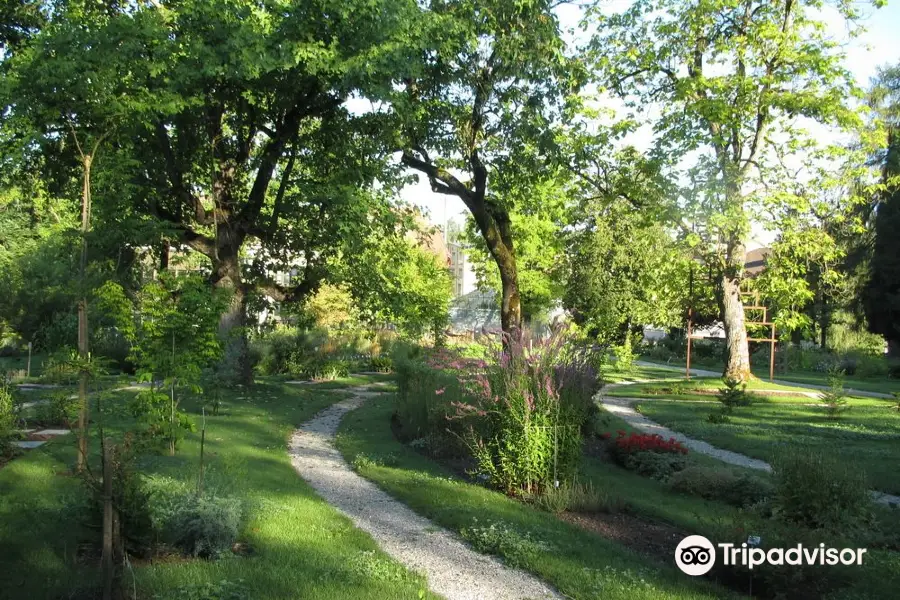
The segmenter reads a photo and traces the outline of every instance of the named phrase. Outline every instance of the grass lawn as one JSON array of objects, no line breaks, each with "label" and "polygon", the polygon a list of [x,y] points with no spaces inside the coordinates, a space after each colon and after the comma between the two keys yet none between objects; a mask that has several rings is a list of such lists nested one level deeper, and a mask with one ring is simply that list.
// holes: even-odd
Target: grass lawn
[{"label": "grass lawn", "polygon": [[[725,386],[720,378],[696,377],[689,380],[650,382],[614,388],[605,392],[608,396],[643,398],[643,397],[687,401],[716,402],[715,392]],[[766,381],[755,380],[748,383],[747,390],[754,393],[763,402],[772,403],[798,404],[819,402],[818,397],[810,397],[809,393],[818,396],[819,391],[806,388],[770,383]],[[879,406],[883,407],[891,404],[892,400],[868,397],[851,397],[855,405]],[[768,391],[780,392],[773,394],[767,394]]]},{"label": "grass lawn", "polygon": [[[884,393],[900,392],[900,380],[888,378],[864,378],[848,376],[845,380],[845,387],[862,391]],[[780,373],[776,371],[774,379],[805,384],[828,386],[828,374],[808,371],[794,371],[787,373]],[[678,369],[684,374],[685,361],[673,361],[667,364],[650,359],[640,358],[642,362],[654,363],[670,367],[670,373]],[[753,374],[762,382],[767,384],[769,375],[768,365],[757,367],[752,367]],[[721,372],[723,365],[712,366],[692,363],[692,368]]]},{"label": "grass lawn", "polygon": [[755,458],[771,461],[780,453],[802,446],[829,452],[839,459],[866,473],[874,489],[895,494],[900,493],[900,480],[897,476],[897,466],[900,462],[900,413],[891,409],[888,402],[869,399],[850,401],[851,409],[836,420],[828,419],[821,407],[789,405],[776,403],[760,403],[736,409],[728,424],[709,424],[706,419],[711,409],[708,405],[681,402],[651,401],[640,403],[637,408],[649,418],[686,435],[704,440],[715,446],[742,453]]},{"label": "grass lawn", "polygon": [[436,463],[401,444],[395,439],[389,426],[393,403],[392,395],[383,395],[347,415],[341,425],[337,445],[349,461],[362,454],[370,460],[360,462],[360,473],[421,514],[471,540],[492,526],[506,532],[496,551],[512,563],[529,571],[549,582],[570,598],[695,598],[730,597],[728,591],[686,577],[670,565],[660,564],[637,554],[616,543],[564,522],[546,513],[496,492],[460,480]]},{"label": "grass lawn", "polygon": [[[249,391],[226,400],[218,417],[207,417],[206,455],[207,466],[206,488],[243,499],[248,517],[241,538],[252,550],[249,556],[224,558],[217,561],[177,560],[138,565],[124,577],[129,588],[135,586],[139,598],[177,599],[199,597],[198,589],[234,586],[243,591],[236,597],[258,599],[313,598],[335,599],[358,598],[419,598],[426,585],[422,579],[384,555],[368,535],[354,528],[351,522],[321,500],[292,469],[286,450],[289,432],[320,410],[347,395],[339,390],[346,382],[302,386],[262,382]],[[78,481],[67,473],[74,460],[73,438],[67,435],[0,468],[0,599],[68,598],[91,586],[97,572],[75,562],[76,544],[90,533],[80,526],[85,494]],[[140,472],[190,485],[196,481],[200,434],[190,434],[175,457],[153,455],[142,458]],[[188,401],[185,407],[194,414],[198,407]],[[373,380],[357,377],[349,382],[355,384]],[[128,394],[118,393],[118,400],[125,400]]]},{"label": "grass lawn", "polygon": [[604,370],[602,374],[603,382],[609,384],[629,381],[644,380],[669,379],[677,378],[679,375],[672,370],[658,367],[635,366],[630,370],[625,372],[612,368],[608,370]]},{"label": "grass lawn", "polygon": [[[27,355],[23,356],[0,357],[0,374],[4,375],[8,372],[13,371],[26,371],[27,363]],[[45,354],[33,354],[31,364],[31,377],[39,377],[43,370],[43,365],[48,356]]]}]

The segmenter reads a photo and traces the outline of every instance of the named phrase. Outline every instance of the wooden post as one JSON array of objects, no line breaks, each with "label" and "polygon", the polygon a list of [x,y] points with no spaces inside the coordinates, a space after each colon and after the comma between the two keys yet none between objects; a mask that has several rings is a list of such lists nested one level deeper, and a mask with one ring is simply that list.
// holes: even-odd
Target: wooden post
[{"label": "wooden post", "polygon": [[33,344],[30,341],[28,344],[28,353],[26,371],[26,377],[30,378],[31,367],[32,351]]},{"label": "wooden post", "polygon": [[773,321],[771,328],[771,334],[770,357],[770,382],[774,382],[774,370],[776,347],[776,327]]}]

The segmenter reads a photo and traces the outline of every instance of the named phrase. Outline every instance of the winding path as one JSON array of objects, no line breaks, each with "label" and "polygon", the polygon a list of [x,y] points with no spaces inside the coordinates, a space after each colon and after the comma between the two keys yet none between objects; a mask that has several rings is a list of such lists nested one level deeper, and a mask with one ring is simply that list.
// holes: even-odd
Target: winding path
[{"label": "winding path", "polygon": [[[662,398],[647,399],[643,398],[607,396],[602,393],[621,387],[637,384],[652,382],[648,380],[606,385],[595,397],[607,411],[621,418],[630,426],[638,430],[659,435],[666,439],[673,438],[693,451],[710,456],[732,465],[771,472],[772,468],[768,463],[739,453],[715,447],[704,441],[689,437],[681,433],[668,428],[639,413],[633,408],[633,404],[639,401],[666,401]],[[871,491],[872,497],[878,503],[888,505],[900,505],[900,497],[876,491]],[[651,380],[657,382],[662,380]]]},{"label": "winding path", "polygon": [[427,577],[430,589],[450,600],[464,600],[561,598],[549,586],[526,573],[508,567],[496,558],[477,553],[448,531],[435,525],[354,472],[334,446],[333,441],[341,419],[348,412],[360,406],[378,391],[358,387],[349,389],[355,395],[322,411],[294,432],[291,438],[289,451],[294,468],[323,498],[352,520],[355,525],[370,534],[383,550],[410,569],[423,573]]}]

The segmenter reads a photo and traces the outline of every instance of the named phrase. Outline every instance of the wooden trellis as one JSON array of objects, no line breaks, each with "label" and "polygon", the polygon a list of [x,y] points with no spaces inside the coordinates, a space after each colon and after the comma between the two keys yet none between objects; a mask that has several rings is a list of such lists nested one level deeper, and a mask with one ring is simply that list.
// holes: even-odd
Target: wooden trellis
[{"label": "wooden trellis", "polygon": [[[745,313],[745,325],[757,325],[768,326],[770,329],[770,337],[766,338],[748,338],[748,341],[759,342],[768,342],[770,346],[770,381],[774,381],[774,371],[776,348],[776,328],[775,323],[768,320],[767,306],[761,305],[758,292],[741,292],[742,297],[748,296],[752,298],[752,304],[742,306]],[[690,380],[691,348],[691,339],[705,339],[700,336],[692,336],[692,309],[688,309],[687,329],[686,378]],[[753,311],[762,311],[762,321],[746,321],[746,314],[748,310]]]}]

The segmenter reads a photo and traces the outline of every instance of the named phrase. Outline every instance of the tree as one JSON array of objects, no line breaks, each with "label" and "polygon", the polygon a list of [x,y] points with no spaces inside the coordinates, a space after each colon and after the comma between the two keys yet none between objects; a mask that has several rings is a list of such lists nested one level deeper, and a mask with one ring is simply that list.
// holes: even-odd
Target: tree
[{"label": "tree", "polygon": [[871,260],[870,275],[864,294],[864,299],[870,330],[887,338],[892,353],[896,353],[900,342],[900,238],[897,234],[900,229],[900,64],[880,71],[878,79],[870,95],[871,102],[887,135],[886,146],[882,152],[882,185],[876,206],[874,247]]},{"label": "tree", "polygon": [[348,284],[362,319],[373,324],[391,323],[402,333],[415,338],[431,332],[439,341],[447,324],[451,290],[451,283],[447,264],[427,247],[426,241],[415,239],[428,234],[415,228],[414,222],[406,219],[404,212],[398,212],[398,221],[389,229],[373,229],[370,234],[350,247],[336,270],[340,280]]},{"label": "tree", "polygon": [[[151,281],[141,288],[132,303],[119,284],[108,282],[98,290],[100,306],[116,323],[124,337],[130,341],[132,358],[137,367],[139,379],[150,383],[150,387],[138,394],[133,410],[148,424],[148,434],[166,439],[170,455],[174,455],[181,432],[191,427],[189,419],[178,407],[177,390],[182,389],[199,389],[203,369],[220,358],[221,345],[216,332],[218,318],[227,299],[221,290],[211,290],[201,277],[193,276],[179,276],[163,271],[157,280]],[[168,386],[168,393],[161,391]]]},{"label": "tree", "polygon": [[[352,117],[343,104],[352,94],[385,84],[384,70],[404,51],[392,37],[415,5],[407,0],[361,0],[339,3],[321,0],[276,7],[240,0],[195,0],[176,4],[142,3],[132,6],[105,5],[86,17],[78,2],[63,3],[48,13],[53,21],[34,37],[16,72],[16,89],[34,87],[54,102],[64,78],[31,77],[53,65],[65,64],[69,76],[90,88],[98,79],[126,92],[129,103],[114,110],[116,126],[114,141],[118,176],[114,193],[98,200],[122,207],[123,199],[159,224],[162,244],[182,245],[208,257],[212,285],[232,291],[232,304],[222,317],[221,334],[230,340],[229,356],[237,357],[234,371],[245,381],[251,379],[244,328],[248,296],[258,290],[280,301],[302,300],[324,277],[324,263],[342,239],[367,226],[368,208],[354,192],[378,179],[389,184],[392,174],[383,170],[382,151],[371,116]],[[288,263],[304,267],[289,286],[278,285],[267,275]],[[20,102],[9,101],[11,115],[26,110]],[[115,78],[107,79],[107,62],[117,66]],[[243,259],[252,251],[252,263],[248,268]],[[82,71],[96,77],[77,79]],[[48,133],[43,139],[49,143],[57,139]]]},{"label": "tree", "polygon": [[[795,141],[806,139],[799,130],[797,118],[841,126],[854,126],[858,120],[845,104],[854,92],[853,80],[841,63],[842,54],[818,17],[817,5],[791,0],[732,0],[692,3],[640,0],[622,14],[604,15],[596,8],[591,15],[598,28],[592,42],[594,62],[605,85],[632,105],[652,106],[661,112],[654,124],[657,135],[656,154],[698,157],[689,177],[693,188],[684,198],[685,225],[705,260],[717,267],[721,311],[726,337],[726,378],[743,381],[750,377],[749,354],[741,293],[746,242],[763,182],[772,187],[769,166],[802,147]],[[835,2],[838,12],[851,22],[858,16],[856,7],[846,2]]]},{"label": "tree", "polygon": [[[563,230],[566,224],[566,210],[567,190],[564,183],[553,177],[533,184],[521,185],[506,196],[513,208],[510,213],[513,238],[516,242],[516,259],[523,321],[527,324],[552,309],[562,296],[564,241]],[[495,290],[502,295],[502,283],[490,253],[474,219],[470,218],[467,222],[464,240],[470,253],[469,257],[480,288]]]},{"label": "tree", "polygon": [[429,2],[421,23],[420,58],[411,62],[403,79],[403,91],[391,96],[392,106],[398,119],[403,165],[427,176],[434,192],[459,197],[467,207],[498,269],[501,283],[501,324],[505,333],[517,336],[521,322],[521,303],[512,217],[513,199],[504,195],[513,179],[534,175],[534,170],[519,168],[518,158],[541,147],[566,93],[564,46],[551,2],[544,0],[513,1],[436,0]]}]

